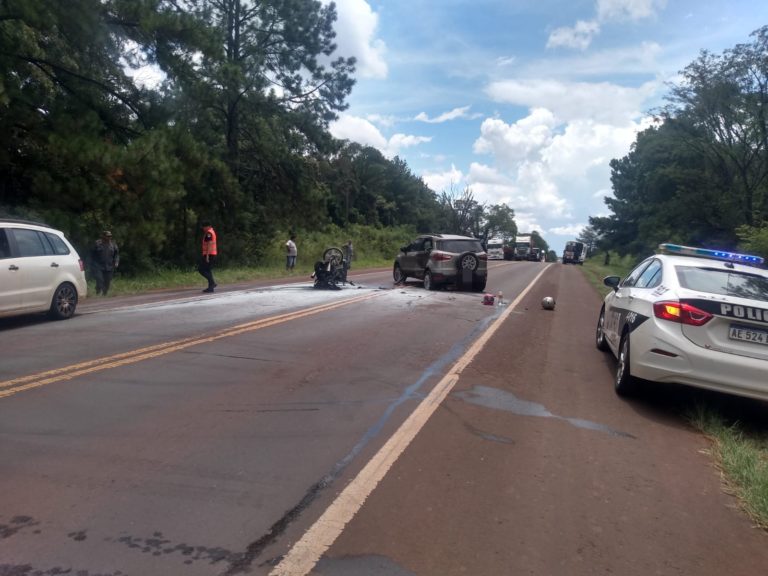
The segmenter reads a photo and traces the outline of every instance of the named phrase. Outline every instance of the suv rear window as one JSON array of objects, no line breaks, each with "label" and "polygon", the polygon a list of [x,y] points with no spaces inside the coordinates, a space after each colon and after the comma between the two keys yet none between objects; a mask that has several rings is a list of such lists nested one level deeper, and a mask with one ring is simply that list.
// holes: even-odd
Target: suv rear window
[{"label": "suv rear window", "polygon": [[455,253],[472,252],[482,252],[483,250],[479,240],[467,239],[452,239],[450,240],[439,240],[437,244],[438,249],[447,252]]},{"label": "suv rear window", "polygon": [[768,302],[768,278],[760,275],[715,269],[683,266],[676,266],[676,272],[681,285],[685,288],[721,295],[733,296]]}]

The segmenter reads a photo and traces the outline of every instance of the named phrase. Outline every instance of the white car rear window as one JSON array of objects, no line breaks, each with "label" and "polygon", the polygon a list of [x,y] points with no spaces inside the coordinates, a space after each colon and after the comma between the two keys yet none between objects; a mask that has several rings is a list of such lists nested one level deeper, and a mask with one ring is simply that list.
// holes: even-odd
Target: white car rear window
[{"label": "white car rear window", "polygon": [[768,302],[768,278],[762,275],[718,269],[682,266],[676,266],[675,268],[680,284],[684,288],[725,296],[733,296]]}]

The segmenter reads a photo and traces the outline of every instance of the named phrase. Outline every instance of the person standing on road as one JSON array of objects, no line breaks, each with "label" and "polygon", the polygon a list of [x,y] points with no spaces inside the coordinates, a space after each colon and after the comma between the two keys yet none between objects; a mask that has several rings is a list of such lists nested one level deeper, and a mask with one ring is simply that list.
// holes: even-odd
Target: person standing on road
[{"label": "person standing on road", "polygon": [[108,230],[104,230],[100,238],[96,240],[94,247],[91,254],[92,258],[93,273],[96,283],[96,294],[102,294],[106,296],[111,284],[114,273],[119,264],[119,250],[117,245],[112,238],[112,233]]},{"label": "person standing on road", "polygon": [[217,255],[217,240],[216,233],[210,223],[206,221],[202,223],[203,236],[201,258],[198,270],[201,275],[208,281],[208,287],[202,291],[205,293],[213,293],[214,289],[217,285],[214,280],[212,269],[215,263]]},{"label": "person standing on road", "polygon": [[297,247],[295,241],[296,237],[295,234],[291,234],[289,240],[285,243],[286,251],[286,271],[293,272],[297,256]]},{"label": "person standing on road", "polygon": [[346,265],[347,270],[351,269],[351,264],[354,257],[354,250],[351,238],[349,239],[343,248],[344,258]]}]

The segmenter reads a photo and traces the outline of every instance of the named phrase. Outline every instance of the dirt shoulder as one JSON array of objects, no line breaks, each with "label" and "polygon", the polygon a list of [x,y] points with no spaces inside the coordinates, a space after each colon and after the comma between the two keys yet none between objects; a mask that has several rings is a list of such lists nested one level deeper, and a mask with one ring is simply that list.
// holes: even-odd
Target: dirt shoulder
[{"label": "dirt shoulder", "polygon": [[[595,349],[592,336],[601,300],[576,266],[552,265],[516,312],[509,316],[494,338],[465,371],[455,389],[380,484],[315,569],[314,575],[362,574],[499,576],[504,575],[684,575],[761,574],[768,565],[768,535],[754,528],[733,499],[723,491],[705,439],[690,427],[663,393],[628,402],[617,397],[612,388],[613,359]],[[546,294],[557,298],[556,311],[544,311],[539,303]]]}]

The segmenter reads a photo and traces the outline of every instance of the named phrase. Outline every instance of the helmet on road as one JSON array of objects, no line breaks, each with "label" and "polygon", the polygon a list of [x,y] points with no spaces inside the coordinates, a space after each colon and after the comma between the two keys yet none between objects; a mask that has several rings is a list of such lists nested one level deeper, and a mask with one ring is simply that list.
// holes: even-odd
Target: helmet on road
[{"label": "helmet on road", "polygon": [[554,310],[555,306],[555,300],[553,297],[547,296],[542,299],[542,307],[547,310]]}]

